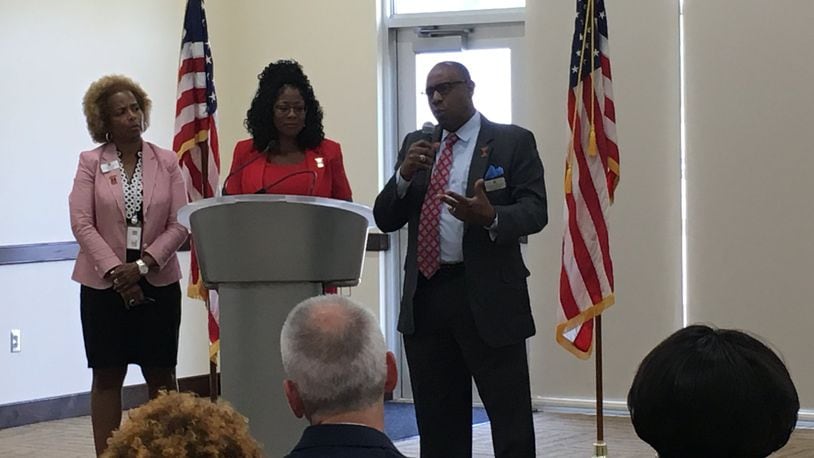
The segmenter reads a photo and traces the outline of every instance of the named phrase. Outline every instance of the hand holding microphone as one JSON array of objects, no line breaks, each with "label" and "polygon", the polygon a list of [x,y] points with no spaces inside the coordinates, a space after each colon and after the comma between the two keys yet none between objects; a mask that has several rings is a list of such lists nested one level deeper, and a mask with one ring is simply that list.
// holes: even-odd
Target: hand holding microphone
[{"label": "hand holding microphone", "polygon": [[436,127],[430,122],[426,122],[422,127],[422,133],[424,138],[410,145],[399,169],[400,176],[409,182],[413,178],[416,172],[420,170],[431,170],[438,147],[440,143],[432,141],[432,137]]}]

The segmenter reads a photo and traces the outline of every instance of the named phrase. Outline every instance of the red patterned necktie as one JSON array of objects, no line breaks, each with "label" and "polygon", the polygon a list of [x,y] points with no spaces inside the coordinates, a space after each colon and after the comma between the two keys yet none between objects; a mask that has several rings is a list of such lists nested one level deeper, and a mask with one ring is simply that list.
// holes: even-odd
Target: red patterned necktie
[{"label": "red patterned necktie", "polygon": [[417,262],[419,271],[428,279],[436,273],[440,266],[440,218],[442,203],[436,196],[446,189],[452,164],[452,148],[459,138],[455,133],[451,133],[446,136],[443,149],[435,164],[428,188],[422,205],[418,229]]}]

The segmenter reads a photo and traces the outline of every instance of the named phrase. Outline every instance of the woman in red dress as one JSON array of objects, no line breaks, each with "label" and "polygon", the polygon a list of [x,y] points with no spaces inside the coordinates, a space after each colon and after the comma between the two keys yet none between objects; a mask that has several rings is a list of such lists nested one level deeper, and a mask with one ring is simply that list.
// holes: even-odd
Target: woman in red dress
[{"label": "woman in red dress", "polygon": [[323,113],[309,80],[298,63],[291,60],[282,60],[269,64],[258,77],[259,86],[247,114],[245,125],[252,138],[239,141],[235,147],[231,170],[224,187],[225,194],[281,194],[317,196],[352,201],[352,194],[344,169],[340,145],[325,137],[322,123]]}]

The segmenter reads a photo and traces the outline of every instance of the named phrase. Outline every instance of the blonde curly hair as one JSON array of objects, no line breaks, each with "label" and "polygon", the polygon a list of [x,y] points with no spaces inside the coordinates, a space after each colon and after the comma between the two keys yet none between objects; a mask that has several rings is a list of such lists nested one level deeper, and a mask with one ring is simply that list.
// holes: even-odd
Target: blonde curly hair
[{"label": "blonde curly hair", "polygon": [[160,457],[188,458],[197,457],[207,458],[224,457],[235,457],[262,458],[261,447],[249,433],[247,420],[227,403],[223,402],[213,403],[207,399],[200,398],[191,393],[161,392],[159,396],[141,407],[129,411],[127,421],[109,438],[107,450],[102,454],[102,458],[137,458]]},{"label": "blonde curly hair", "polygon": [[83,108],[88,130],[94,142],[103,143],[110,141],[107,137],[109,113],[107,113],[107,101],[110,96],[119,92],[128,91],[133,94],[143,114],[143,131],[149,126],[151,101],[140,85],[128,77],[121,75],[107,75],[92,83],[83,97]]}]

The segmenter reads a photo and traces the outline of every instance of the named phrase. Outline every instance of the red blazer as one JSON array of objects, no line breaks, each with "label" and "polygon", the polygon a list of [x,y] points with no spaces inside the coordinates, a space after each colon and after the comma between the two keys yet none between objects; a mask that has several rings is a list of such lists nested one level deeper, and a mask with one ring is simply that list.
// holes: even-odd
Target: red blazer
[{"label": "red blazer", "polygon": [[[352,195],[349,183],[344,169],[341,148],[338,143],[325,138],[317,148],[305,150],[305,162],[289,166],[273,164],[266,161],[266,155],[256,150],[251,139],[245,139],[237,143],[234,150],[232,165],[225,186],[226,192],[231,195],[242,194],[254,194],[261,190],[274,194],[310,195],[352,201]],[[273,185],[278,180],[280,185]],[[288,175],[292,175],[289,180]]]},{"label": "red blazer", "polygon": [[[126,233],[125,208],[120,170],[102,171],[101,166],[117,159],[115,144],[109,143],[89,151],[82,152],[69,201],[71,226],[80,248],[73,272],[72,279],[84,285],[99,289],[105,289],[113,286],[111,282],[103,278],[110,269],[125,262],[126,256]],[[144,219],[142,236],[143,250],[151,254],[161,268],[157,271],[148,273],[146,278],[153,286],[164,286],[179,280],[182,276],[176,252],[186,239],[188,231],[176,220],[177,210],[187,203],[185,186],[174,152],[162,149],[145,141],[143,145],[142,158],[143,201],[142,208]]]}]

